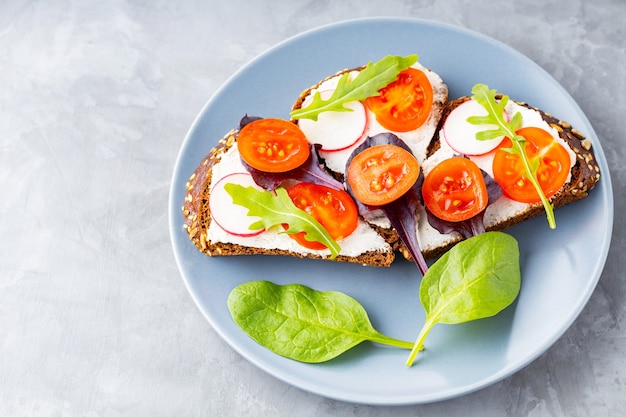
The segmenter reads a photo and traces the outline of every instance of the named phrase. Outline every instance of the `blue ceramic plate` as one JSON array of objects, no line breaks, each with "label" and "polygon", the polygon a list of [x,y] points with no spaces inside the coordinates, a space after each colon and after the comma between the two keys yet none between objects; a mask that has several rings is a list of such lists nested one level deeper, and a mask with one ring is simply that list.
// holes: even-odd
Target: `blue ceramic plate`
[{"label": "blue ceramic plate", "polygon": [[[592,293],[601,274],[608,251],[613,221],[613,204],[609,172],[601,145],[585,115],[566,91],[539,66],[510,47],[475,32],[431,21],[386,18],[349,21],[324,27],[294,37],[270,49],[235,74],[205,105],[185,138],[175,168],[171,188],[169,213],[172,244],[182,277],[195,302],[215,330],[236,351],[263,370],[289,384],[326,397],[355,403],[391,405],[426,403],[459,396],[486,387],[521,369],[547,350],[576,319]],[[556,211],[558,228],[551,232],[542,216],[509,230],[520,242],[523,284],[518,301],[496,317],[458,325],[436,325],[427,339],[426,348],[412,368],[405,367],[408,351],[364,343],[329,363],[311,365],[288,360],[260,347],[233,323],[225,303],[232,288],[249,280],[266,279],[280,284],[301,283],[321,291],[338,290],[355,298],[367,309],[374,327],[386,335],[406,340],[414,340],[426,317],[417,296],[420,279],[416,266],[402,260],[385,269],[329,262],[265,256],[209,258],[197,251],[184,232],[181,212],[187,179],[201,160],[225,133],[237,126],[243,114],[287,118],[292,105],[301,91],[338,70],[359,66],[389,55],[418,54],[421,63],[439,73],[448,86],[451,99],[468,94],[475,83],[485,83],[517,100],[526,101],[572,123],[591,140],[604,177],[588,198]]]}]

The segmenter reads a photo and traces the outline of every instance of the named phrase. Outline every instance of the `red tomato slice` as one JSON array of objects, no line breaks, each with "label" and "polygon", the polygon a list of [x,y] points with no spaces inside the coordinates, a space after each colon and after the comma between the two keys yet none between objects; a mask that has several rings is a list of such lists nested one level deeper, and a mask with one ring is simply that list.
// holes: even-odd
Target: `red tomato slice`
[{"label": "red tomato slice", "polygon": [[[355,230],[358,224],[358,211],[356,205],[348,193],[342,190],[339,190],[313,183],[302,182],[294,185],[288,189],[288,194],[296,206],[306,212],[318,221],[329,233],[335,240],[339,240],[348,236]],[[288,235],[295,240],[302,246],[316,250],[326,249],[326,246],[321,243],[313,241],[309,241],[305,239],[305,232]]]},{"label": "red tomato slice", "polygon": [[419,164],[411,153],[396,145],[387,144],[369,147],[357,154],[350,163],[346,173],[348,183],[356,199],[367,205],[380,206],[391,202],[401,197],[413,186],[419,175]]},{"label": "red tomato slice", "polygon": [[371,97],[366,100],[367,105],[375,115],[377,120],[383,127],[392,131],[403,132],[414,130],[421,126],[428,119],[433,101],[433,92],[432,87],[426,75],[419,70],[412,67],[400,72],[397,79],[379,91],[380,95]]},{"label": "red tomato slice", "polygon": [[468,158],[456,157],[443,161],[434,167],[425,179],[422,188],[422,193],[425,205],[436,216],[441,219],[453,222],[457,222],[469,219],[478,214],[486,208],[488,201],[488,194],[482,173],[477,165]]},{"label": "red tomato slice", "polygon": [[[530,160],[536,158],[540,161],[537,173],[537,178],[540,185],[547,198],[553,196],[566,182],[570,169],[570,157],[567,151],[549,132],[537,127],[527,127],[518,130],[516,133],[526,138],[526,153]],[[519,156],[502,150],[502,148],[509,148],[513,145],[509,138],[505,139],[496,151],[493,162],[493,169],[494,177],[507,197],[520,202],[532,203],[541,201],[535,188],[525,175],[522,161]]]},{"label": "red tomato slice", "polygon": [[294,123],[282,119],[272,118],[266,118],[253,121],[242,128],[237,138],[237,144],[239,152],[244,161],[254,168],[266,172],[285,172],[298,167],[306,161],[310,153],[309,145],[305,135]]}]

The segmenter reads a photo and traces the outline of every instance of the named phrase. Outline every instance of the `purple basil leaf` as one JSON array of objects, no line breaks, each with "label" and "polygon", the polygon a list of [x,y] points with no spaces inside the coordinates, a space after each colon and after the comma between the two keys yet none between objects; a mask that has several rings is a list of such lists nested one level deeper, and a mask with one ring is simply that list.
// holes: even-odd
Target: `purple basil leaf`
[{"label": "purple basil leaf", "polygon": [[481,227],[484,211],[473,217],[467,220],[457,222],[453,222],[438,218],[427,208],[426,209],[427,220],[431,226],[442,234],[451,234],[455,232],[459,233],[464,239],[471,237],[476,234],[484,233],[484,225]]},{"label": "purple basil leaf", "polygon": [[269,173],[258,170],[248,165],[245,161],[241,161],[246,169],[252,176],[256,184],[269,191],[273,191],[285,181],[292,180],[308,182],[327,186],[328,187],[340,190],[344,189],[343,184],[338,181],[320,166],[317,150],[321,145],[311,145],[309,158],[299,167],[289,171],[280,173]]},{"label": "purple basil leaf", "polygon": [[323,169],[319,159],[318,152],[322,145],[316,144],[315,145],[311,145],[310,156],[304,164],[290,172],[300,175],[296,179],[297,179],[323,185],[340,190],[344,190],[344,185],[324,169]]},{"label": "purple basil leaf", "polygon": [[259,186],[269,191],[273,191],[281,185],[285,181],[289,179],[288,177],[285,177],[285,173],[269,173],[258,170],[254,168],[249,165],[241,158],[241,162],[246,170],[250,173],[255,183]]},{"label": "purple basil leaf", "polygon": [[[412,154],[412,152],[408,145],[394,134],[388,132],[384,132],[372,136],[368,136],[365,141],[353,150],[346,163],[345,170],[346,173],[353,158],[362,151],[372,146],[390,144],[398,146],[406,150]],[[346,187],[356,203],[360,216],[367,217],[369,213],[377,209],[369,207],[355,198],[349,188],[346,180]]]},{"label": "purple basil leaf", "polygon": [[[318,151],[321,145],[311,145],[309,158],[299,167],[289,171],[280,173],[271,173],[260,171],[248,165],[242,158],[241,161],[245,168],[252,176],[256,184],[269,191],[273,191],[286,181],[290,180],[303,181],[327,186],[331,188],[342,190],[344,189],[343,184],[334,178],[322,168],[319,160]],[[247,114],[240,120],[239,128],[240,130],[247,124],[263,118],[256,116],[248,116]]]},{"label": "purple basil leaf", "polygon": [[397,232],[400,238],[407,248],[423,277],[428,269],[426,261],[421,251],[417,237],[416,215],[419,203],[419,198],[423,176],[420,172],[420,176],[414,186],[400,198],[392,202],[380,207],[388,218],[392,226]]},{"label": "purple basil leaf", "polygon": [[372,146],[389,144],[398,146],[406,150],[412,154],[411,150],[406,143],[394,134],[387,132],[383,132],[385,133],[380,133],[373,136],[368,136],[363,143],[362,143],[356,148],[353,151],[346,163],[346,167],[345,171],[347,172],[347,169],[350,163],[355,156],[362,151]]},{"label": "purple basil leaf", "polygon": [[250,123],[256,120],[262,119],[262,117],[254,116],[248,116],[247,114],[240,120],[239,129],[240,130],[245,126]]},{"label": "purple basil leaf", "polygon": [[483,174],[488,194],[488,205],[493,203],[501,197],[503,192],[502,189],[496,181],[484,171],[481,170]]},{"label": "purple basil leaf", "polygon": [[[420,204],[421,187],[423,180],[423,176],[421,172],[418,179],[412,188],[400,198],[392,202],[382,206],[373,208],[369,208],[361,203],[355,198],[348,184],[347,189],[357,203],[360,212],[363,216],[364,211],[375,209],[381,209],[389,220],[392,226],[397,232],[400,238],[409,251],[422,275],[426,273],[428,267],[422,253],[417,239],[416,218],[417,210]],[[372,146],[388,144],[396,145],[412,153],[411,149],[402,140],[392,133],[381,133],[368,138],[352,152],[346,164],[346,170],[353,158],[359,153],[365,149]]]}]

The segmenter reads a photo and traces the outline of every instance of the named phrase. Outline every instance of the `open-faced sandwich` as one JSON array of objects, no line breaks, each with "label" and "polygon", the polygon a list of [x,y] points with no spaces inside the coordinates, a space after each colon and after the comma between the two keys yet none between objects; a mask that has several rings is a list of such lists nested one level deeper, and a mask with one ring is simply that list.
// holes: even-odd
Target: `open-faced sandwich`
[{"label": "open-faced sandwich", "polygon": [[290,120],[244,116],[239,127],[229,132],[201,162],[189,180],[183,210],[186,231],[199,250],[210,256],[254,254],[283,255],[351,262],[374,266],[390,266],[398,250],[408,259],[436,257],[462,239],[489,230],[501,230],[545,212],[550,226],[555,227],[553,209],[586,196],[599,179],[599,169],[594,158],[590,141],[564,121],[477,84],[469,97],[448,101],[448,89],[439,75],[418,63],[416,56],[402,57],[390,56],[364,67],[338,72],[306,90],[295,100]]}]

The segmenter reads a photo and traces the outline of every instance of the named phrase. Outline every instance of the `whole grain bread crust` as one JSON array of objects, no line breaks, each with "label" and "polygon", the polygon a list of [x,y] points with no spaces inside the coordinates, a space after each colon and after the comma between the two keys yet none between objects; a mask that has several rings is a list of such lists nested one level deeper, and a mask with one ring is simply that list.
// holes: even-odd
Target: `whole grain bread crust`
[{"label": "whole grain bread crust", "polygon": [[[182,210],[185,221],[183,226],[188,234],[190,239],[200,251],[208,256],[268,255],[279,255],[315,259],[328,259],[322,256],[314,254],[305,254],[277,249],[265,249],[245,246],[233,243],[213,242],[209,240],[207,232],[211,223],[211,215],[209,204],[210,187],[213,166],[219,162],[222,154],[235,145],[237,136],[239,130],[232,130],[222,139],[218,143],[201,162],[190,177],[186,185],[186,194]],[[361,264],[366,266],[389,267],[395,258],[395,251],[390,247],[386,250],[370,251],[355,257],[340,255],[333,259],[336,261]]]}]

